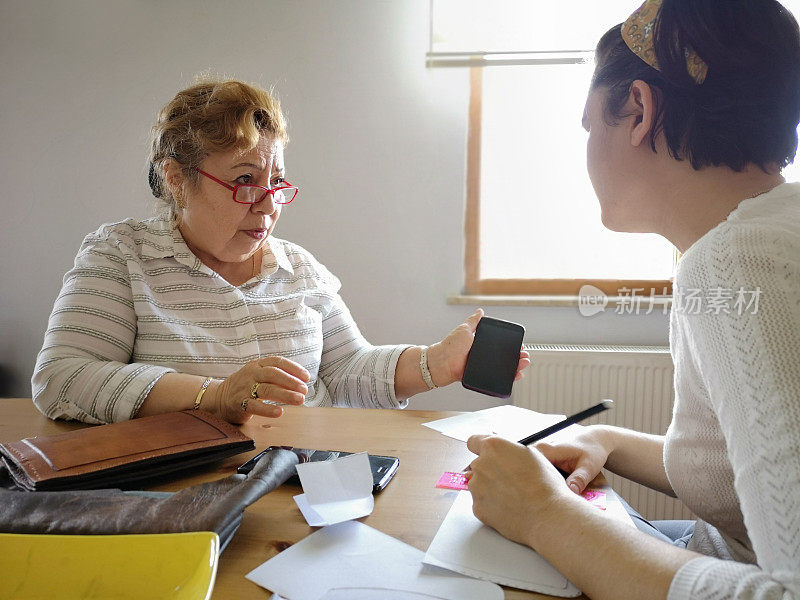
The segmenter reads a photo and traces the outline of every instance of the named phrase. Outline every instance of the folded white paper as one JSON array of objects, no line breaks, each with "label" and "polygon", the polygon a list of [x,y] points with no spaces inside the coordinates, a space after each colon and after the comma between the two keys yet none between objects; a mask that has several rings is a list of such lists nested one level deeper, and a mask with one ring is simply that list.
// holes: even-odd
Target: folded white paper
[{"label": "folded white paper", "polygon": [[[431,596],[429,593],[404,590],[391,590],[383,588],[360,588],[344,587],[329,590],[317,600],[425,600],[429,600],[440,597]],[[286,599],[274,593],[269,600],[286,600]]]},{"label": "folded white paper", "polygon": [[373,480],[367,452],[363,452],[338,458],[334,460],[298,464],[296,468],[305,493],[294,497],[296,504],[310,526],[332,525],[344,521],[359,518],[370,514],[374,507],[374,499],[372,495]]},{"label": "folded white paper", "polygon": [[340,588],[327,591],[319,600],[430,600],[436,598],[446,598],[446,596],[433,596],[424,592],[418,592],[403,590],[391,590],[383,588]]},{"label": "folded white paper", "polygon": [[472,495],[463,490],[458,495],[425,555],[423,562],[477,578],[509,586],[562,597],[578,597],[582,593],[540,555],[530,548],[509,540],[479,521],[472,512]]},{"label": "folded white paper", "polygon": [[479,434],[496,434],[503,438],[515,441],[519,440],[564,419],[565,415],[540,413],[512,405],[504,405],[424,423],[422,424],[449,437],[465,441],[472,435]]},{"label": "folded white paper", "polygon": [[320,529],[285,550],[247,574],[246,578],[282,597],[294,600],[416,600],[503,600],[503,590],[496,584],[467,577],[422,565],[423,552],[357,521],[349,521]]}]

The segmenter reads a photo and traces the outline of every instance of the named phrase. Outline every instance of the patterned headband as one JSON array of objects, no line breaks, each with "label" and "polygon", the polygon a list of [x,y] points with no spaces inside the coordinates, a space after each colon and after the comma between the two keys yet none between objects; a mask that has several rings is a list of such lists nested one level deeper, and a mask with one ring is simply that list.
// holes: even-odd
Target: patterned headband
[{"label": "patterned headband", "polygon": [[[645,0],[643,4],[626,20],[621,29],[622,38],[631,51],[653,68],[659,70],[657,59],[655,55],[653,35],[655,23],[663,0]],[[706,77],[708,69],[707,64],[693,51],[687,48],[685,51],[687,72],[697,84],[702,84]]]}]

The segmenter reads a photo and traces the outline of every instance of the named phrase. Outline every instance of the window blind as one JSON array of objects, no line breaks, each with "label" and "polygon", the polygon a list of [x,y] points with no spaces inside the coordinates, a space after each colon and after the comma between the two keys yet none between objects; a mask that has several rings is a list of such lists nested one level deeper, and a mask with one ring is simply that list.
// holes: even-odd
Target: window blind
[{"label": "window blind", "polygon": [[533,0],[431,0],[430,13],[430,44],[426,62],[429,67],[497,66],[520,64],[567,64],[583,62],[591,57],[597,41],[612,26],[625,20],[640,4],[640,0],[574,0],[570,2]]}]

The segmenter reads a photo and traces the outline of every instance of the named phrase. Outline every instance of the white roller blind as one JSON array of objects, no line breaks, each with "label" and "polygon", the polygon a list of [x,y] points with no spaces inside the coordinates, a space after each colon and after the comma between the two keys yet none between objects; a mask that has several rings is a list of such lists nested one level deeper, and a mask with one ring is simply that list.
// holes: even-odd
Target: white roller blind
[{"label": "white roller blind", "polygon": [[615,24],[623,21],[641,4],[640,0],[580,0],[548,2],[541,0],[431,0],[431,37],[428,58],[428,66],[450,66],[473,65],[482,61],[493,64],[521,64],[574,62],[592,51],[602,34]]}]

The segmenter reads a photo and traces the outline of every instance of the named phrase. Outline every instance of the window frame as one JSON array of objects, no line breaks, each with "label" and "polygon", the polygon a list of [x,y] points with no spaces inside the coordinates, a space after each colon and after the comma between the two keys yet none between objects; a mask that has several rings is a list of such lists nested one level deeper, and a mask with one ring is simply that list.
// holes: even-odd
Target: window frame
[{"label": "window frame", "polygon": [[481,157],[483,79],[483,69],[488,67],[474,65],[469,67],[470,89],[468,121],[466,183],[464,272],[465,276],[464,293],[468,295],[578,296],[581,286],[592,285],[609,296],[617,296],[636,289],[638,296],[670,297],[672,293],[672,280],[591,279],[536,279],[514,278],[480,278],[480,223]]}]

